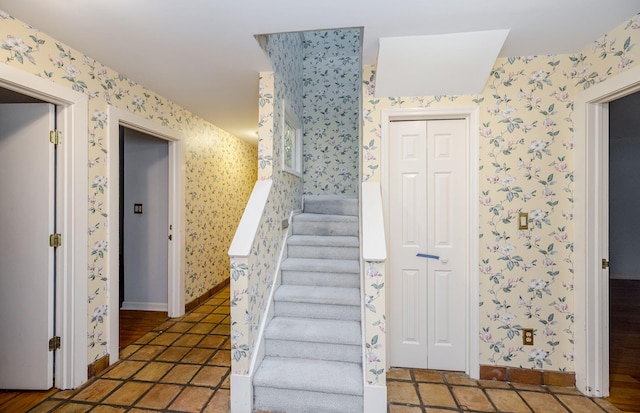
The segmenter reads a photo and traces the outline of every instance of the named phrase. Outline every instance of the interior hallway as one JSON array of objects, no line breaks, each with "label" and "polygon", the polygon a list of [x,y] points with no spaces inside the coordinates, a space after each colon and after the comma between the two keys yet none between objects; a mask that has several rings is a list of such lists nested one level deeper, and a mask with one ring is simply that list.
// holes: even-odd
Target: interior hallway
[{"label": "interior hallway", "polygon": [[[37,392],[41,395],[29,408],[20,408],[19,397],[13,404],[3,403],[0,392],[0,411],[15,413],[26,411],[33,413],[105,412],[114,413],[189,412],[228,413],[231,354],[230,347],[229,288],[227,287],[182,318],[166,320],[120,352],[122,360],[79,389],[68,391]],[[388,376],[388,413],[496,412],[561,413],[621,412],[606,400],[586,398],[573,387],[549,387],[491,381],[475,381],[460,373],[410,369],[392,369]]]}]

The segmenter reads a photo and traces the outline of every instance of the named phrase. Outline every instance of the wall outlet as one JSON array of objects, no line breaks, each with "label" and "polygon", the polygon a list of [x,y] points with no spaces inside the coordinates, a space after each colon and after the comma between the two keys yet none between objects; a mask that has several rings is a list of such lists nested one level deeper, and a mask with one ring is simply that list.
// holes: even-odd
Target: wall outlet
[{"label": "wall outlet", "polygon": [[534,343],[534,330],[531,328],[524,328],[522,329],[523,339],[523,345],[533,345]]}]

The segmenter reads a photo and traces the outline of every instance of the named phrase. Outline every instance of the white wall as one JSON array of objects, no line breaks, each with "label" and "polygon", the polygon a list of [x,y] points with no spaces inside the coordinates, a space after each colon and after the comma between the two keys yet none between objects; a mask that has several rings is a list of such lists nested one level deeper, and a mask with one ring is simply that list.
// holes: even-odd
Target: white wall
[{"label": "white wall", "polygon": [[610,103],[610,134],[609,149],[610,155],[609,176],[610,240],[609,258],[610,262],[610,278],[640,280],[640,219],[636,219],[636,212],[640,210],[640,131],[640,94],[637,93]]},{"label": "white wall", "polygon": [[[123,257],[124,269],[124,300],[122,308],[129,309],[166,311],[168,299],[168,181],[168,142],[125,127],[124,146],[124,249]],[[134,204],[143,204],[143,214],[134,214]]]}]

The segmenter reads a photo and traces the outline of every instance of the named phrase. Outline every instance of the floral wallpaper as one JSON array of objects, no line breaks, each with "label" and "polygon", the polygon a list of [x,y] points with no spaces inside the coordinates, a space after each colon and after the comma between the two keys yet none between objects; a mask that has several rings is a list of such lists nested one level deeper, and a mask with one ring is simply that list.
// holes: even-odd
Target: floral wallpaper
[{"label": "floral wallpaper", "polygon": [[286,101],[291,109],[301,118],[302,106],[302,37],[298,32],[260,36],[258,40],[267,54],[274,68],[274,73],[261,73],[259,87],[259,121],[258,174],[261,181],[272,180],[272,187],[249,256],[245,257],[231,257],[231,321],[232,373],[242,375],[248,374],[251,357],[256,346],[257,335],[268,301],[276,271],[281,248],[286,236],[286,230],[282,229],[281,221],[289,219],[290,212],[301,208],[302,194],[302,181],[300,177],[282,171],[282,141],[281,132],[282,102]]},{"label": "floral wallpaper", "polygon": [[342,29],[328,31],[304,32],[304,193],[313,195],[330,194],[356,195],[358,191],[359,173],[359,112],[361,69],[361,29]]},{"label": "floral wallpaper", "polygon": [[0,11],[0,57],[4,63],[86,94],[89,99],[89,155],[88,266],[86,275],[88,279],[88,358],[91,362],[106,354],[108,346],[108,319],[113,313],[108,305],[108,257],[111,252],[108,243],[108,227],[115,225],[111,221],[111,212],[106,207],[109,194],[107,115],[107,106],[112,105],[182,132],[185,136],[185,256],[185,301],[189,302],[228,278],[229,259],[227,251],[257,175],[257,149],[252,145],[242,141],[96,61],[90,57],[63,44],[5,13]]},{"label": "floral wallpaper", "polygon": [[[573,299],[573,145],[573,99],[575,94],[638,64],[634,48],[640,39],[640,16],[635,16],[576,54],[555,56],[527,56],[498,59],[480,96],[426,96],[375,98],[375,67],[365,67],[363,78],[363,144],[362,148],[363,180],[380,181],[385,171],[380,169],[380,117],[382,108],[476,106],[480,107],[480,199],[480,261],[478,265],[480,276],[480,364],[564,371],[573,371],[573,332],[574,328]],[[367,380],[370,384],[384,381],[385,350],[379,347],[373,351],[372,337],[383,328],[384,318],[368,317],[365,329],[368,342]],[[384,275],[370,268],[364,284],[381,286],[368,299],[384,309]],[[535,328],[535,346],[522,346],[521,328]],[[520,211],[529,213],[530,230],[518,230],[516,218]]]}]

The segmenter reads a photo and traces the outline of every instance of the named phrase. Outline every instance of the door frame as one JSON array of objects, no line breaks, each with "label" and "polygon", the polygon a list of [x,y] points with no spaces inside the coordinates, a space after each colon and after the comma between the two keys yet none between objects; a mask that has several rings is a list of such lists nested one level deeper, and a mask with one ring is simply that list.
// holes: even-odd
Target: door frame
[{"label": "door frame", "polygon": [[[184,279],[183,269],[185,252],[183,235],[184,221],[183,207],[184,203],[184,191],[183,152],[184,138],[183,133],[169,128],[121,109],[109,105],[107,110],[109,143],[109,168],[110,184],[109,209],[111,217],[119,217],[119,178],[120,172],[119,125],[168,141],[168,167],[169,171],[168,194],[168,211],[169,223],[174,227],[170,233],[173,239],[168,244],[168,317],[179,317],[185,314]],[[119,360],[119,317],[117,316],[119,307],[119,259],[117,251],[119,250],[119,229],[117,225],[112,225],[109,232],[109,240],[110,250],[116,252],[110,254],[107,284],[109,299],[110,316],[109,321],[109,359],[111,365]]]},{"label": "door frame", "polygon": [[[467,124],[466,139],[466,163],[468,167],[465,183],[468,189],[465,213],[469,220],[469,231],[466,236],[467,252],[467,264],[465,273],[466,319],[466,341],[465,346],[466,354],[465,373],[475,379],[479,378],[479,342],[478,338],[479,326],[479,275],[478,271],[479,253],[479,209],[478,205],[479,167],[479,107],[451,107],[447,108],[415,108],[383,109],[381,113],[381,176],[383,207],[385,214],[385,228],[387,240],[389,246],[389,223],[388,214],[390,202],[389,197],[390,174],[389,157],[390,136],[389,131],[391,121],[465,119]],[[390,354],[387,346],[387,369],[389,368]],[[386,300],[390,303],[389,289],[387,289]],[[388,274],[389,258],[386,263]]]},{"label": "door frame", "polygon": [[56,334],[61,337],[61,348],[57,350],[54,370],[55,386],[60,389],[73,389],[87,381],[87,294],[87,279],[86,274],[88,254],[87,249],[88,203],[88,96],[45,79],[16,68],[2,64],[0,68],[0,87],[1,87],[57,105],[58,128],[63,131],[63,142],[58,149],[58,205],[57,226],[63,237],[63,245],[58,248],[56,292],[55,290]]},{"label": "door frame", "polygon": [[609,136],[608,107],[609,102],[640,90],[640,66],[635,66],[627,71],[576,94],[574,101],[575,198],[574,221],[575,240],[574,287],[575,306],[574,315],[575,337],[574,364],[577,388],[587,396],[607,397],[609,392],[609,271],[601,269],[601,259],[608,259],[608,140]]}]

